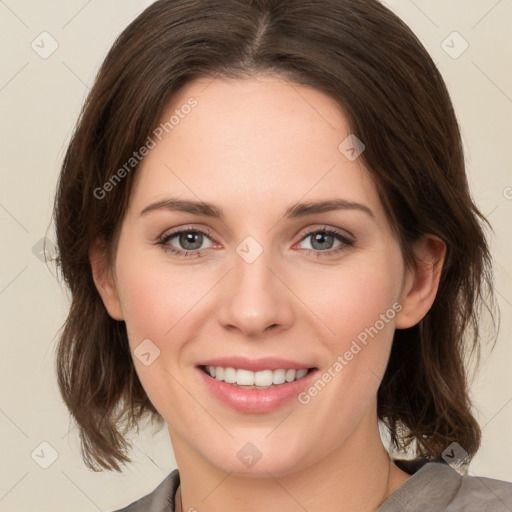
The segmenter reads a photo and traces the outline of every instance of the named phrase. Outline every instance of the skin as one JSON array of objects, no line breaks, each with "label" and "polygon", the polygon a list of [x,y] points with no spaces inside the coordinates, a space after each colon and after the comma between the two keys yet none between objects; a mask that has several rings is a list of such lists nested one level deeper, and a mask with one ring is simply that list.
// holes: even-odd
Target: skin
[{"label": "skin", "polygon": [[[392,233],[370,174],[360,159],[349,161],[337,147],[351,132],[343,112],[331,98],[314,89],[290,83],[278,77],[260,75],[246,80],[199,80],[189,84],[173,97],[162,116],[163,122],[192,95],[199,104],[152,149],[139,167],[127,211],[123,220],[113,268],[109,268],[98,244],[90,252],[95,282],[111,317],[126,321],[132,351],[146,338],[159,348],[161,354],[147,367],[134,357],[135,368],[150,399],[166,421],[180,473],[183,510],[212,511],[373,511],[409,477],[390,462],[378,432],[376,394],[386,367],[394,330],[415,325],[429,310],[435,297],[446,248],[438,238],[428,235],[419,242],[415,253],[423,260],[415,270],[405,268],[400,248]],[[215,399],[197,376],[194,366],[202,359],[238,354],[253,358],[271,355],[311,363],[325,372],[361,333],[397,302],[402,308],[307,406],[293,400],[277,410],[259,415],[234,411]],[[369,206],[375,218],[357,210],[332,211],[294,219],[283,219],[285,208],[296,201],[342,198]],[[205,252],[197,257],[179,258],[157,243],[160,237],[179,227],[211,231],[200,246]],[[211,202],[224,209],[224,220],[164,209],[139,215],[148,204],[170,197]],[[355,241],[339,253],[332,253],[342,243],[335,239],[322,252],[305,233],[306,228],[338,230]],[[235,248],[249,235],[264,249],[252,264],[240,257]],[[249,441],[263,454],[253,468],[244,467],[236,453]],[[176,237],[168,245],[187,250]]]}]

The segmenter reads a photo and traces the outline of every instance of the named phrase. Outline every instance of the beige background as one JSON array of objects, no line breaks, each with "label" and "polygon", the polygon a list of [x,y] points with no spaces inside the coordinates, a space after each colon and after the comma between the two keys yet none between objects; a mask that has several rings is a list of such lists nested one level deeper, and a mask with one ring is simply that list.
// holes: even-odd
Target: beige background
[{"label": "beige background", "polygon": [[[0,509],[6,512],[47,511],[107,511],[130,502],[153,489],[175,465],[166,429],[153,437],[149,429],[135,441],[134,462],[122,474],[90,472],[81,461],[77,440],[57,389],[53,363],[56,334],[65,319],[68,297],[44,263],[37,256],[37,245],[44,236],[55,238],[49,225],[55,184],[63,154],[81,106],[104,56],[117,35],[150,2],[138,0],[56,0],[41,2],[25,0],[0,0],[0,36],[3,49],[0,82],[2,185],[0,189],[0,218],[2,248],[0,271],[1,345],[0,371],[2,382],[0,402]],[[496,265],[496,283],[502,319],[498,342],[491,356],[485,358],[472,391],[483,432],[483,444],[470,469],[470,474],[512,480],[512,371],[512,267],[510,255],[512,244],[511,218],[512,208],[512,75],[510,65],[512,4],[511,0],[389,0],[388,5],[416,32],[441,70],[450,89],[460,121],[467,150],[468,169],[474,199],[496,229],[492,244]],[[47,31],[59,46],[46,60],[30,47],[45,37],[45,51],[51,49],[52,40],[40,33]],[[51,450],[41,442],[49,443],[59,455],[51,466],[44,470],[30,456],[42,463],[50,461]],[[452,34],[456,30],[470,46],[457,58],[452,58],[465,42]]]}]

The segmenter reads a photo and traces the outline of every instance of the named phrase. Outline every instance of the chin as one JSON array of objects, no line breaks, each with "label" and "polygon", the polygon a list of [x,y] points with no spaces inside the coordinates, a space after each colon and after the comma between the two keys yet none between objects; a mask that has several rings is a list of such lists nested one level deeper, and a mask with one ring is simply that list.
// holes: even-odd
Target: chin
[{"label": "chin", "polygon": [[314,442],[312,442],[310,448],[303,440],[301,443],[295,442],[289,437],[290,443],[285,443],[279,438],[274,442],[264,437],[269,435],[267,431],[258,437],[252,435],[253,441],[249,440],[251,436],[243,436],[243,440],[235,438],[228,443],[217,443],[215,452],[211,454],[211,446],[202,452],[204,457],[213,465],[226,472],[231,472],[241,476],[245,476],[253,478],[268,478],[269,474],[276,477],[289,475],[306,468],[315,461],[310,460],[311,454],[315,453]]}]

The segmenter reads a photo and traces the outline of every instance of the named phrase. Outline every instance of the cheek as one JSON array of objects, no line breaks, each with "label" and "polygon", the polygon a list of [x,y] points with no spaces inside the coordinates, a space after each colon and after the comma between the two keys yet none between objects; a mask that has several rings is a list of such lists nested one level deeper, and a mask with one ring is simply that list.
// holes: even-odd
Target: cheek
[{"label": "cheek", "polygon": [[160,345],[160,340],[173,324],[174,317],[172,313],[173,309],[168,309],[167,298],[163,293],[165,283],[154,278],[145,271],[141,272],[133,272],[129,278],[124,280],[121,292],[121,298],[123,311],[132,349],[144,339],[150,338],[155,344]]},{"label": "cheek", "polygon": [[[401,308],[399,302],[402,274],[402,264],[399,251],[392,247],[380,254],[373,253],[336,270],[336,274],[317,280],[316,284],[323,285],[324,293],[319,294],[317,288],[316,297],[321,297],[321,302],[316,303],[318,315],[332,333],[324,337],[323,342],[327,356],[322,361],[323,371],[327,373],[322,380],[332,392],[318,394],[317,406],[344,414],[350,409],[356,418],[358,408],[364,409],[375,395],[386,368],[393,337],[395,317]],[[321,382],[317,389],[323,389]]]},{"label": "cheek", "polygon": [[118,276],[120,297],[124,316],[130,338],[132,349],[143,339],[149,338],[158,346],[163,348],[163,344],[172,344],[179,339],[175,332],[193,316],[193,306],[199,301],[201,289],[194,282],[194,278],[190,273],[186,275],[178,269],[170,267],[164,263],[151,261],[142,251],[139,256],[132,252],[129,258],[119,259],[116,267]]},{"label": "cheek", "polygon": [[[128,257],[120,257],[116,263],[116,272],[119,284],[119,292],[134,364],[141,383],[151,401],[167,421],[170,416],[169,411],[185,417],[189,397],[185,394],[179,383],[183,381],[183,376],[180,372],[186,340],[193,335],[198,323],[194,321],[195,307],[204,291],[197,283],[191,282],[190,274],[186,275],[175,268],[170,269],[165,263],[151,261],[144,252],[127,251]],[[143,355],[150,353],[145,359]]]},{"label": "cheek", "polygon": [[[157,409],[163,413],[169,409],[179,410],[189,404],[190,397],[184,393],[180,383],[189,378],[190,365],[189,340],[200,339],[205,321],[200,315],[211,314],[211,296],[207,293],[212,290],[219,277],[212,272],[198,272],[169,262],[163,257],[149,254],[146,249],[118,251],[119,257],[116,263],[119,292],[131,350],[136,370],[140,380],[149,397]],[[147,359],[138,356],[149,352],[150,364],[146,366]]]},{"label": "cheek", "polygon": [[400,306],[397,302],[399,298],[402,274],[401,261],[390,254],[383,254],[378,257],[374,253],[373,257],[361,258],[353,263],[341,266],[334,272],[315,280],[315,286],[310,288],[307,292],[314,302],[314,311],[318,311],[318,315],[329,329],[332,335],[325,339],[333,340],[333,349],[341,350],[354,339],[363,339],[370,329],[375,336],[375,327],[379,332],[379,337],[389,337],[389,331],[393,329],[394,319]]}]

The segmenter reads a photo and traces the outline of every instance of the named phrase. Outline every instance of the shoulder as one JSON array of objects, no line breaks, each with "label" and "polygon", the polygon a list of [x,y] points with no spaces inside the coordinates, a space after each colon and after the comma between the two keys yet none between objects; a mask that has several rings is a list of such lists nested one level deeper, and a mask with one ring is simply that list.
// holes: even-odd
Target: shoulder
[{"label": "shoulder", "polygon": [[500,480],[485,477],[464,475],[460,479],[460,486],[455,498],[460,510],[484,510],[490,512],[508,512],[512,511],[512,483]]},{"label": "shoulder", "polygon": [[377,512],[389,512],[399,510],[405,512],[426,511],[473,512],[512,512],[512,483],[474,475],[461,475],[447,464],[432,462],[423,465],[407,480],[383,503]]},{"label": "shoulder", "polygon": [[180,482],[178,470],[175,469],[151,492],[136,501],[121,509],[117,510],[113,512],[174,512],[175,508],[174,500],[175,494]]}]

